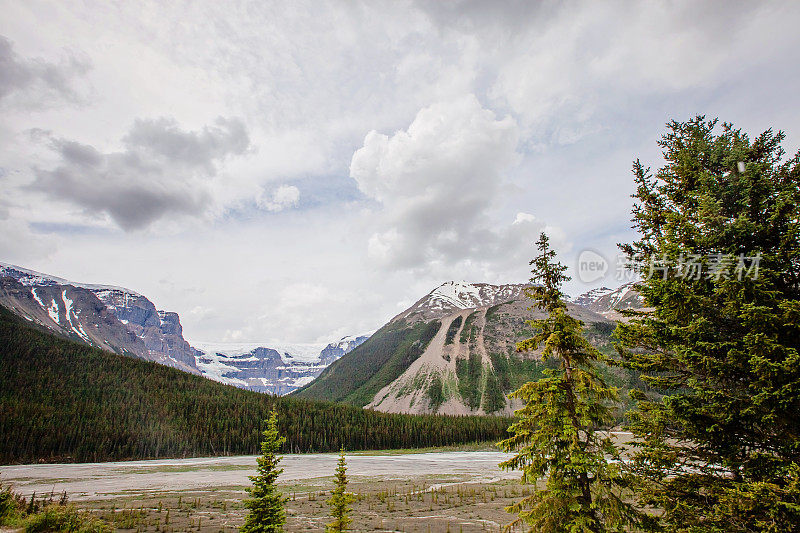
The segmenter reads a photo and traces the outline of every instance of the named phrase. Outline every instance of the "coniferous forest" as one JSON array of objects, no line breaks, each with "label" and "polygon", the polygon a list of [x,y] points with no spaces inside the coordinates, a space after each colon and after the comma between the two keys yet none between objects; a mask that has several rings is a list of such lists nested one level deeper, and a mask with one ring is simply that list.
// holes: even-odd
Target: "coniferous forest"
[{"label": "coniferous forest", "polygon": [[233,454],[258,454],[262,430],[273,406],[279,413],[280,433],[286,437],[283,452],[315,452],[353,450],[426,447],[495,440],[504,436],[510,420],[496,417],[459,417],[398,415],[381,413],[352,406],[291,398],[278,398],[229,386],[158,364],[118,355],[66,340],[36,329],[0,306],[0,462],[79,462]]}]

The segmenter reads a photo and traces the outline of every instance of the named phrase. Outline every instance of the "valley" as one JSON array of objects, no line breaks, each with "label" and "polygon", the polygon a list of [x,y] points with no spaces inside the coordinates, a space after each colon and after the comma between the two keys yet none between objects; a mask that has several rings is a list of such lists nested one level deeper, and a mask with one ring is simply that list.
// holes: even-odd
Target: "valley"
[{"label": "valley", "polygon": [[[511,416],[518,405],[508,400],[508,394],[527,381],[540,377],[545,367],[538,353],[516,354],[515,343],[530,334],[526,321],[543,315],[530,311],[524,292],[526,285],[449,282],[441,284],[373,333],[349,336],[327,343],[308,344],[273,341],[262,343],[186,342],[178,313],[160,310],[143,295],[127,288],[76,282],[13,265],[0,263],[0,304],[18,316],[64,338],[123,355],[151,361],[239,388],[281,396],[290,394],[322,401],[340,401],[389,413]],[[632,283],[615,289],[599,288],[573,298],[568,304],[571,313],[584,322],[591,340],[600,349],[610,350],[610,335],[615,321],[623,318],[619,310],[641,308],[642,302]]]},{"label": "valley", "polygon": [[61,462],[90,462],[141,459],[251,454],[259,451],[265,419],[274,408],[280,413],[280,430],[287,437],[284,452],[327,452],[341,449],[363,450],[434,447],[498,440],[504,436],[510,420],[498,417],[446,417],[388,414],[347,405],[265,394],[230,386],[160,364],[118,354],[59,337],[0,308],[0,401],[0,463]]}]

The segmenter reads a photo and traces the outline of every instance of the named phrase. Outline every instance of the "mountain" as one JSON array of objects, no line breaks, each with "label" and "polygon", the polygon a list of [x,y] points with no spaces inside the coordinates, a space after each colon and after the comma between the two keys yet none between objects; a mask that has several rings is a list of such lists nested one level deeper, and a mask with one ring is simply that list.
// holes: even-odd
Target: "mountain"
[{"label": "mountain", "polygon": [[203,375],[216,381],[256,391],[280,395],[285,395],[313,381],[327,366],[365,341],[368,335],[353,337],[344,337],[338,342],[327,344],[305,344],[283,345],[271,343],[259,344],[207,343],[195,343],[198,354],[196,358],[197,366]]},{"label": "mountain", "polygon": [[571,302],[612,319],[618,320],[624,317],[620,312],[622,310],[632,310],[641,309],[645,306],[643,298],[636,288],[639,282],[629,282],[615,289],[604,287],[591,290],[572,299]]},{"label": "mountain", "polygon": [[[144,295],[121,287],[78,283],[0,262],[0,304],[29,321],[70,339],[120,354],[156,362],[231,385],[259,392],[282,395],[301,389],[300,395],[324,400],[341,401],[391,412],[474,414],[510,414],[514,407],[507,399],[507,394],[529,379],[540,375],[544,367],[536,354],[517,354],[514,350],[517,339],[529,334],[525,322],[533,316],[524,295],[525,284],[496,285],[481,283],[446,282],[433,290],[372,335],[346,337],[329,344],[236,343],[197,343],[194,348],[184,339],[178,314],[157,309]],[[599,345],[608,345],[608,336],[619,314],[615,309],[638,308],[643,304],[633,283],[614,289],[595,289],[570,301],[570,311],[583,320]]]},{"label": "mountain", "polygon": [[227,384],[260,392],[282,395],[291,392],[313,380],[328,365],[366,340],[368,336],[345,337],[330,344],[306,344],[256,343],[246,344],[200,343],[193,348],[184,338],[178,313],[160,310],[146,297],[129,289],[113,286],[78,283],[13,265],[0,263],[0,304],[20,316],[64,337],[113,352],[153,361]]},{"label": "mountain", "polygon": [[283,452],[301,452],[398,448],[440,446],[481,441],[496,441],[505,435],[509,420],[496,418],[415,417],[382,413],[344,405],[267,395],[232,387],[155,363],[121,355],[67,339],[31,321],[25,320],[0,306],[0,464],[46,462],[90,462],[114,460],[244,454],[255,454],[259,452],[264,422],[273,408],[278,409],[279,430],[287,439]]},{"label": "mountain", "polygon": [[[539,311],[530,311],[531,303],[524,296],[525,285],[500,285],[448,282],[436,288],[390,321],[362,344],[324,370],[317,379],[294,394],[301,397],[345,402],[387,412],[455,414],[510,414],[517,406],[506,396],[525,382],[541,377],[546,366],[538,353],[521,354],[515,351],[516,342],[532,334],[525,321],[544,315]],[[615,325],[612,320],[583,306],[568,302],[569,313],[586,323],[589,340],[610,351],[609,336]]]},{"label": "mountain", "polygon": [[22,317],[65,337],[110,351],[156,362],[195,374],[200,374],[195,361],[196,352],[183,337],[179,316],[175,313],[158,310],[152,302],[139,293],[120,287],[78,283],[11,265],[0,263],[0,304]]}]

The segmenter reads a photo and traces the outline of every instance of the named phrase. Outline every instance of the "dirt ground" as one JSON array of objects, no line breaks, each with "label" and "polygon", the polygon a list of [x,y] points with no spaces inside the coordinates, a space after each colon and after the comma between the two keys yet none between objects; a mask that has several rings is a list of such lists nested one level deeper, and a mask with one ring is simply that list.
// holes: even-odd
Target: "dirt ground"
[{"label": "dirt ground", "polygon": [[[530,488],[511,480],[482,483],[462,483],[456,480],[439,477],[413,482],[358,479],[351,482],[349,488],[358,498],[352,505],[352,531],[397,532],[465,532],[498,531],[515,517],[503,509],[530,492]],[[78,503],[79,507],[90,511],[115,524],[117,531],[144,532],[233,532],[242,524],[247,511],[243,504],[246,493],[240,487],[228,487],[209,492],[168,492],[143,496],[121,496],[112,500],[84,501]],[[306,480],[302,485],[294,484],[281,485],[287,500],[287,531],[322,531],[331,519],[326,501],[330,496],[332,477]]]}]

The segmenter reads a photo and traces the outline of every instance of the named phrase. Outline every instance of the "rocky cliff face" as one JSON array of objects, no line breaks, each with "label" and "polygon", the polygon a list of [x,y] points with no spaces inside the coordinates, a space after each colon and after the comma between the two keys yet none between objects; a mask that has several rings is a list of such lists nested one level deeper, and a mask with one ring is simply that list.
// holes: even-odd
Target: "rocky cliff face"
[{"label": "rocky cliff face", "polygon": [[321,364],[326,367],[365,342],[369,337],[369,335],[363,335],[359,336],[349,336],[342,338],[339,342],[329,344],[321,350],[319,357]]},{"label": "rocky cliff face", "polygon": [[29,320],[69,338],[115,352],[157,362],[196,374],[200,373],[195,363],[195,352],[182,335],[182,328],[177,314],[157,310],[152,302],[140,294],[125,288],[77,283],[10,265],[0,264],[0,304]]},{"label": "rocky cliff face", "polygon": [[[420,356],[396,379],[377,392],[367,407],[389,412],[410,413],[432,413],[457,415],[472,414],[496,414],[511,415],[520,405],[510,400],[507,395],[529,380],[538,379],[546,366],[541,360],[541,351],[526,353],[516,353],[516,342],[533,334],[526,322],[533,318],[544,318],[543,311],[529,311],[530,301],[522,297],[521,291],[506,291],[511,299],[493,304],[458,310],[439,319],[441,325]],[[587,324],[587,333],[599,346],[608,342],[604,332],[611,328],[611,322],[604,317],[580,306],[568,303],[569,313]]]}]

